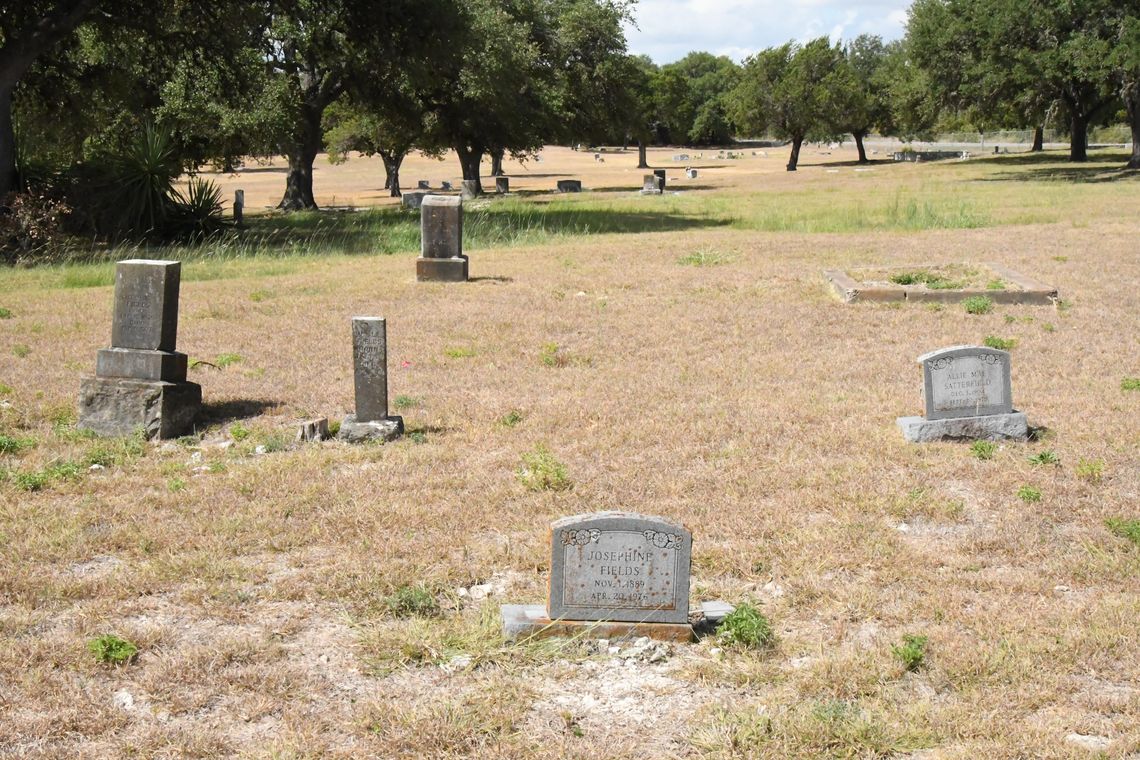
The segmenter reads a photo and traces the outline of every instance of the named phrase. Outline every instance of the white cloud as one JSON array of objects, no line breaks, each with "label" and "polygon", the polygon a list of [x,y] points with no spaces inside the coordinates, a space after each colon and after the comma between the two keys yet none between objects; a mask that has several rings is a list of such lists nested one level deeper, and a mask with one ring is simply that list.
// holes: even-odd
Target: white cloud
[{"label": "white cloud", "polygon": [[691,51],[706,51],[738,60],[757,51],[792,40],[803,42],[826,34],[833,40],[850,38],[860,34],[877,34],[888,40],[902,37],[910,0],[869,0],[854,6],[841,0],[639,0],[634,9],[636,27],[628,27],[626,31],[631,52],[648,55],[659,64],[675,61]]}]

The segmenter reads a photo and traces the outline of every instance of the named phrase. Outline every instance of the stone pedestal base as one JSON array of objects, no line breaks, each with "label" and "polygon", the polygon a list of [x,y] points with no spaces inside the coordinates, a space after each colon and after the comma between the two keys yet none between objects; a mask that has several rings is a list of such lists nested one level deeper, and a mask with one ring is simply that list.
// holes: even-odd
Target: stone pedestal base
[{"label": "stone pedestal base", "polygon": [[468,280],[468,260],[466,256],[450,258],[431,258],[419,257],[416,261],[416,271],[417,281],[424,282],[464,282]]},{"label": "stone pedestal base", "polygon": [[382,420],[363,422],[358,422],[355,415],[349,415],[344,418],[336,438],[352,443],[358,443],[376,440],[391,441],[402,435],[404,431],[403,419],[399,416],[390,416]]},{"label": "stone pedestal base", "polygon": [[176,352],[119,348],[104,348],[97,351],[96,376],[106,378],[126,378],[146,380],[160,380],[174,383],[185,382],[187,375],[187,355]]},{"label": "stone pedestal base", "polygon": [[96,376],[82,379],[80,388],[78,427],[106,436],[127,436],[141,430],[147,439],[161,439],[174,438],[193,432],[193,423],[201,405],[201,387],[195,383],[183,382],[177,383]]},{"label": "stone pedestal base", "polygon": [[662,195],[662,190],[655,188],[650,188],[646,187],[648,188],[643,188],[640,192],[641,195]]},{"label": "stone pedestal base", "polygon": [[931,420],[916,416],[897,418],[897,424],[907,441],[916,443],[946,440],[1027,440],[1029,433],[1027,419],[1024,413],[1014,411],[1013,413]]},{"label": "stone pedestal base", "polygon": [[507,605],[501,606],[504,637],[510,640],[556,637],[602,639],[633,639],[645,636],[656,640],[681,643],[694,641],[694,630],[691,624],[560,620],[551,620],[544,605]]}]

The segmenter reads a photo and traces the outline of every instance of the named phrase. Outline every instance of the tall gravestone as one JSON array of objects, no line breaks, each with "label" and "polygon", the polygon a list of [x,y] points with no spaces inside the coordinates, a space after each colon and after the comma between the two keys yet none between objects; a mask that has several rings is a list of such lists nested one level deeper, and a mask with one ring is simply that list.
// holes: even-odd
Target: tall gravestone
[{"label": "tall gravestone", "polygon": [[403,433],[404,427],[402,417],[388,415],[387,352],[386,323],[384,318],[374,317],[353,317],[352,323],[355,413],[346,416],[341,424],[337,437],[350,442],[359,442],[367,440],[393,440]]},{"label": "tall gravestone", "polygon": [[495,179],[496,185],[496,192],[500,194],[505,194],[509,193],[510,182],[508,177],[500,176]]},{"label": "tall gravestone", "polygon": [[[604,512],[567,517],[552,523],[550,534],[551,562],[548,603],[544,605],[502,605],[504,632],[508,638],[561,635],[606,638],[629,636],[647,636],[663,640],[688,641],[694,636],[689,620],[689,598],[692,533],[682,525],[666,519],[626,512]],[[708,609],[724,609],[724,604],[709,604]]]},{"label": "tall gravestone", "polygon": [[423,198],[421,204],[421,254],[416,263],[417,281],[463,282],[468,280],[468,259],[462,252],[462,234],[463,212],[462,199],[452,196],[427,195]]},{"label": "tall gravestone", "polygon": [[653,174],[643,175],[643,186],[640,192],[643,195],[660,195],[662,192],[657,177]]},{"label": "tall gravestone", "polygon": [[1024,414],[1013,409],[1011,389],[1010,355],[1007,351],[975,346],[955,346],[927,353],[916,360],[923,368],[925,416],[899,417],[897,423],[907,440],[913,442],[944,440],[1010,439],[1025,440],[1028,436],[1028,424]]},{"label": "tall gravestone", "polygon": [[473,200],[479,196],[479,181],[465,179],[461,181],[461,198],[464,200]]},{"label": "tall gravestone", "polygon": [[652,171],[656,178],[659,190],[664,193],[666,186],[666,169],[656,169]]},{"label": "tall gravestone", "polygon": [[148,439],[178,437],[191,431],[201,403],[201,387],[187,381],[187,356],[176,351],[180,273],[180,262],[135,259],[120,261],[116,266],[111,346],[97,352],[96,375],[81,380],[78,427],[111,436],[129,435],[141,430]]}]

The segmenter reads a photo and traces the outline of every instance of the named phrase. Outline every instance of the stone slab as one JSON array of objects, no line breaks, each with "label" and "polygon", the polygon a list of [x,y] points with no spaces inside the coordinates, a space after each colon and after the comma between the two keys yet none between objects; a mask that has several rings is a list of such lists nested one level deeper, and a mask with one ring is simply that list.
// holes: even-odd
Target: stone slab
[{"label": "stone slab", "polygon": [[478,196],[479,192],[478,188],[480,183],[476,180],[461,180],[461,200],[473,200]]},{"label": "stone slab", "polygon": [[580,180],[557,180],[556,187],[559,192],[570,193],[582,192],[582,184]]},{"label": "stone slab", "polygon": [[657,623],[594,621],[552,620],[543,605],[502,605],[501,612],[504,637],[509,640],[550,638],[555,637],[601,639],[632,639],[647,637],[656,640],[677,643],[686,643],[694,640],[694,629],[689,623]]},{"label": "stone slab", "polygon": [[692,533],[682,525],[662,518],[624,512],[601,512],[567,517],[554,522],[551,527],[551,567],[548,610],[551,619],[619,622],[684,624],[688,622]]},{"label": "stone slab", "polygon": [[297,442],[312,442],[326,440],[329,436],[329,427],[327,418],[322,417],[302,422],[299,426],[296,438]]},{"label": "stone slab", "polygon": [[391,416],[383,420],[376,420],[365,422],[357,422],[355,415],[347,415],[343,420],[337,435],[338,439],[351,443],[360,443],[379,440],[388,441],[394,440],[402,435],[404,431],[404,424],[401,416]]},{"label": "stone slab", "polygon": [[926,419],[931,420],[958,417],[974,417],[1009,413],[1013,412],[1011,389],[1010,354],[1006,351],[978,346],[955,346],[926,353],[916,360],[923,368],[925,411]]},{"label": "stone slab", "polygon": [[449,259],[462,257],[462,237],[463,215],[462,199],[454,196],[426,195],[421,202],[421,258]]},{"label": "stone slab", "polygon": [[422,202],[427,193],[419,191],[403,192],[401,198],[401,204],[403,208],[418,210],[421,209]]},{"label": "stone slab", "polygon": [[188,363],[187,355],[175,352],[119,348],[104,348],[97,351],[96,375],[102,377],[132,378],[146,380],[161,380],[169,382],[182,382],[186,380]]},{"label": "stone slab", "polygon": [[416,273],[417,281],[424,282],[466,282],[469,278],[469,270],[468,259],[465,255],[455,258],[448,259],[430,258],[416,258]]},{"label": "stone slab", "polygon": [[386,419],[388,415],[387,359],[386,322],[382,317],[352,317],[355,419],[362,423]]},{"label": "stone slab", "polygon": [[1017,411],[1007,414],[1003,414],[930,420],[919,416],[901,417],[897,419],[897,424],[906,440],[913,443],[943,441],[1012,440],[1023,441],[1029,438],[1029,430],[1026,415]]},{"label": "stone slab", "polygon": [[496,177],[495,184],[496,182],[496,192],[500,194],[505,194],[509,193],[510,182],[508,177]]},{"label": "stone slab", "polygon": [[176,342],[181,262],[158,260],[132,259],[118,262],[116,266],[112,331],[112,347],[150,350],[174,351]]},{"label": "stone slab", "polygon": [[198,384],[186,382],[176,383],[117,378],[88,377],[81,381],[79,400],[79,416],[77,427],[107,436],[129,436],[141,430],[147,439],[162,439],[175,438],[193,432],[193,424],[201,405],[201,389]]}]

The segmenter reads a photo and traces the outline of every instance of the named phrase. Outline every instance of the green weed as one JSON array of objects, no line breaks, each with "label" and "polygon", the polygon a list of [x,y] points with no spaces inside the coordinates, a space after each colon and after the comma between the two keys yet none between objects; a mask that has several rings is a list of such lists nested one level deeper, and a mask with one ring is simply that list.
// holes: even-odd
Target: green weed
[{"label": "green weed", "polygon": [[99,465],[103,467],[120,466],[143,455],[145,451],[145,443],[141,434],[128,437],[103,441],[89,449],[85,457],[86,465]]},{"label": "green weed", "polygon": [[555,343],[548,343],[543,345],[540,351],[540,360],[543,365],[549,367],[562,367],[568,365],[568,359],[565,354],[560,352],[559,346]]},{"label": "green weed", "polygon": [[444,350],[445,356],[452,359],[469,358],[473,357],[477,354],[474,349],[469,347],[449,347]]},{"label": "green weed", "polygon": [[31,348],[25,344],[17,344],[12,347],[12,353],[18,358],[25,358],[31,354]]},{"label": "green weed", "polygon": [[518,479],[529,491],[557,491],[568,490],[572,484],[568,477],[566,468],[545,447],[539,446],[532,452],[524,454],[522,467],[516,472]]},{"label": "green weed", "polygon": [[254,302],[262,302],[274,297],[274,293],[272,291],[264,289],[259,289],[250,293],[250,300]]},{"label": "green weed", "polygon": [[1056,328],[1052,323],[1043,323],[1041,327],[1044,332],[1049,333],[1053,333]]},{"label": "green weed", "polygon": [[385,605],[389,612],[397,617],[436,617],[442,611],[433,591],[422,585],[413,586],[405,585],[396,589],[394,593],[385,599]]},{"label": "green weed", "polygon": [[417,406],[421,403],[421,399],[408,395],[397,395],[393,401],[393,407],[397,410],[402,410]]},{"label": "green weed", "polygon": [[718,638],[725,646],[734,645],[744,648],[767,648],[775,643],[775,635],[770,622],[762,612],[750,603],[745,602],[736,607],[736,609],[725,617],[718,630]]},{"label": "green weed", "polygon": [[499,423],[506,427],[511,428],[515,427],[524,420],[524,416],[521,411],[517,410],[512,410],[499,419]]},{"label": "green weed", "polygon": [[984,345],[988,347],[1000,350],[1007,351],[1011,350],[1016,344],[1018,340],[1011,338],[1005,339],[990,335],[986,337],[983,342]]},{"label": "green weed", "polygon": [[1042,497],[1042,492],[1033,486],[1023,485],[1018,489],[1017,496],[1026,503],[1032,503],[1039,502]]},{"label": "green weed", "polygon": [[169,480],[167,485],[170,492],[175,493],[183,491],[187,485],[186,481],[180,477],[174,477]]},{"label": "green weed", "polygon": [[891,651],[903,664],[906,670],[910,672],[917,671],[922,665],[925,659],[928,636],[908,634],[903,636],[903,642],[899,645],[892,645]]},{"label": "green weed", "polygon": [[1140,519],[1109,518],[1105,521],[1105,525],[1113,535],[1128,540],[1140,548]]},{"label": "green weed", "polygon": [[222,353],[217,356],[213,362],[219,369],[223,369],[227,367],[242,361],[243,357],[235,353]]},{"label": "green weed", "polygon": [[974,456],[980,460],[991,460],[995,455],[998,449],[998,444],[987,440],[979,440],[973,442],[971,446],[971,450]]},{"label": "green weed", "polygon": [[986,285],[986,290],[1003,290],[1007,287],[1005,282],[999,278],[988,281]]},{"label": "green weed", "polygon": [[1082,458],[1078,460],[1075,472],[1078,478],[1095,484],[1101,482],[1103,475],[1105,464],[1103,460],[1097,459],[1088,459]]},{"label": "green weed", "polygon": [[1121,382],[1121,391],[1136,391],[1140,390],[1140,378],[1134,377],[1124,377]]},{"label": "green weed", "polygon": [[1038,466],[1051,465],[1059,465],[1061,460],[1059,456],[1052,450],[1044,450],[1027,458],[1032,465]]},{"label": "green weed", "polygon": [[697,267],[714,266],[730,263],[733,257],[729,254],[708,248],[702,248],[678,259],[678,264]]},{"label": "green weed", "polygon": [[239,442],[248,438],[252,431],[240,422],[234,422],[229,429],[229,434],[232,439]]},{"label": "green weed", "polygon": [[0,434],[0,454],[7,455],[17,454],[35,446],[36,440],[30,437],[15,437],[4,434]]},{"label": "green weed", "polygon": [[963,307],[967,313],[977,315],[986,314],[992,311],[994,304],[993,300],[986,296],[972,296],[962,301]]},{"label": "green weed", "polygon": [[0,307],[0,319],[11,319],[13,316],[13,312],[9,309],[4,307]]},{"label": "green weed", "polygon": [[134,643],[111,634],[106,634],[88,642],[87,648],[96,658],[99,662],[120,665],[129,662],[135,658],[138,652],[138,648]]}]

